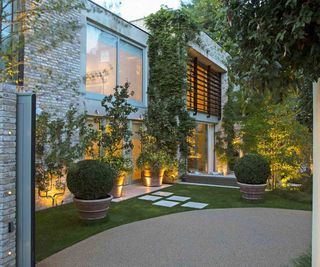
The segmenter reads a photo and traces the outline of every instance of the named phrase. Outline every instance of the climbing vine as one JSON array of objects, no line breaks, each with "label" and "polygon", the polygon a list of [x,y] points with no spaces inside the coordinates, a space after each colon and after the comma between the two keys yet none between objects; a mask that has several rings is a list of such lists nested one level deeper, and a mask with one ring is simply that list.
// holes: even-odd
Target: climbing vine
[{"label": "climbing vine", "polygon": [[149,106],[145,121],[148,133],[155,138],[158,147],[165,150],[170,156],[175,157],[179,149],[182,158],[186,158],[188,153],[188,139],[192,134],[195,124],[194,120],[189,116],[186,103],[187,89],[186,82],[189,43],[197,39],[198,28],[189,16],[184,11],[161,8],[158,12],[149,16],[146,20],[146,24],[151,34],[148,41],[149,49],[149,60],[150,72],[148,94]]}]

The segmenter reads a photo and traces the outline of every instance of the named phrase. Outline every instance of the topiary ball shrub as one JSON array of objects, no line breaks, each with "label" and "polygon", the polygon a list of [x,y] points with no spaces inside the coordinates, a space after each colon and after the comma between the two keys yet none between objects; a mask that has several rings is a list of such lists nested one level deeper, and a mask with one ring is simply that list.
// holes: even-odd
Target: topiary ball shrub
[{"label": "topiary ball shrub", "polygon": [[255,154],[249,154],[237,160],[234,167],[234,171],[238,182],[246,184],[265,184],[271,173],[270,169],[270,165],[266,159],[259,155]]},{"label": "topiary ball shrub", "polygon": [[108,197],[108,193],[111,191],[116,177],[116,173],[113,168],[107,164],[98,160],[84,160],[76,163],[71,166],[68,172],[67,177],[67,185],[69,189],[74,195],[76,198],[84,200],[93,200],[102,199]]}]

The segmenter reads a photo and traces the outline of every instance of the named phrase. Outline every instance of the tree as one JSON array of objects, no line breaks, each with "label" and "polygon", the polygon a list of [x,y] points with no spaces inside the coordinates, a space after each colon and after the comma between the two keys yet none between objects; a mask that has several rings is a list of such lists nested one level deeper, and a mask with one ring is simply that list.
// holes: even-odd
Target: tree
[{"label": "tree", "polygon": [[272,175],[269,184],[270,188],[274,189],[279,186],[286,186],[287,182],[301,179],[302,176],[301,171],[302,167],[310,168],[311,150],[311,135],[308,128],[299,123],[296,119],[296,113],[294,109],[297,97],[292,95],[279,103],[275,102],[273,98],[264,94],[264,98],[258,98],[256,93],[252,99],[247,99],[245,112],[238,123],[241,125],[239,136],[242,141],[241,148],[244,153],[257,153],[263,156],[270,161]]},{"label": "tree", "polygon": [[226,0],[226,5],[228,9],[228,19],[231,26],[227,32],[229,36],[236,44],[239,51],[238,55],[234,57],[232,61],[233,67],[240,79],[249,81],[253,87],[261,89],[267,88],[275,90],[283,89],[287,90],[288,86],[295,85],[301,78],[316,81],[319,75],[320,69],[320,25],[319,18],[320,6],[318,1],[275,0],[261,1],[252,0],[248,1]]},{"label": "tree", "polygon": [[250,81],[255,88],[263,90],[267,84],[269,88],[275,90],[288,88],[288,85],[294,83],[300,79],[307,81],[319,81],[314,86],[314,149],[313,198],[313,219],[312,263],[315,267],[320,265],[320,257],[318,252],[320,248],[320,233],[319,229],[320,219],[320,182],[320,171],[319,166],[320,154],[318,140],[320,133],[319,119],[320,113],[319,107],[320,101],[320,84],[319,80],[320,70],[320,23],[319,19],[320,7],[319,1],[274,0],[260,1],[253,0],[249,1],[227,0],[225,2],[228,9],[228,16],[231,28],[228,32],[237,44],[240,52],[239,57],[234,58],[234,66],[241,79]]}]

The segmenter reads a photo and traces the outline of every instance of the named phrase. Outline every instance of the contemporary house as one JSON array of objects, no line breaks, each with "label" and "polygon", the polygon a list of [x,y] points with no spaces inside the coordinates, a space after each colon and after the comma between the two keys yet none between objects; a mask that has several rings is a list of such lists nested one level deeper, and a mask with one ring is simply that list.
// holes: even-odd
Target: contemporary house
[{"label": "contemporary house", "polygon": [[[105,111],[101,106],[101,101],[105,95],[112,93],[115,86],[129,81],[134,94],[129,100],[131,104],[138,108],[137,112],[130,115],[130,126],[133,133],[133,147],[131,154],[134,164],[141,150],[141,144],[137,135],[137,131],[142,124],[143,115],[148,107],[147,89],[148,85],[148,38],[149,34],[142,20],[129,22],[103,8],[91,1],[87,1],[88,10],[77,12],[72,12],[58,18],[64,20],[67,24],[70,19],[78,21],[82,26],[72,42],[67,41],[41,55],[32,53],[34,47],[42,45],[41,41],[35,41],[25,46],[24,56],[25,60],[24,75],[26,90],[37,90],[37,112],[46,111],[61,117],[66,112],[70,104],[76,104],[80,109],[85,110],[93,123],[105,123],[96,119]],[[186,104],[192,117],[196,119],[197,125],[193,138],[194,148],[188,159],[188,172],[195,174],[207,174],[223,171],[223,167],[216,158],[215,147],[216,134],[220,129],[220,123],[226,98],[225,93],[228,85],[227,70],[225,62],[227,55],[206,33],[200,33],[201,45],[194,43],[190,44],[190,61],[188,67],[188,91]],[[141,171],[134,165],[134,171],[126,179],[126,184],[139,183],[141,178]],[[52,70],[50,82],[43,83],[45,74],[41,70],[49,66]],[[38,207],[51,205],[51,201],[39,198],[37,202]],[[67,77],[64,84],[59,83],[57,77]],[[65,84],[78,84],[76,91]],[[30,67],[37,65],[37,71]],[[57,202],[62,203],[62,198]]]}]

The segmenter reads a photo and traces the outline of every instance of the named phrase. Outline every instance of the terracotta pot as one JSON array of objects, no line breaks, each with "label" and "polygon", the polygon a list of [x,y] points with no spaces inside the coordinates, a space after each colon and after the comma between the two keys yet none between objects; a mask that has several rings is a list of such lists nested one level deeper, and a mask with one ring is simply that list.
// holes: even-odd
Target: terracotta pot
[{"label": "terracotta pot", "polygon": [[242,196],[244,199],[251,200],[258,200],[262,199],[265,192],[265,187],[266,189],[267,184],[246,184],[238,182],[237,183],[240,187],[240,192],[242,192]]},{"label": "terracotta pot", "polygon": [[158,171],[153,171],[152,168],[146,167],[145,166],[142,177],[143,183],[145,186],[152,187],[158,187],[162,185],[163,177],[164,173],[164,169],[156,170]]},{"label": "terracotta pot", "polygon": [[78,211],[80,218],[84,220],[95,220],[105,218],[107,214],[111,201],[113,197],[112,196],[108,196],[107,198],[96,200],[85,200],[79,199],[74,197],[74,204],[76,208]]},{"label": "terracotta pot", "polygon": [[122,195],[122,191],[124,183],[125,176],[124,174],[120,174],[116,179],[112,190],[110,193],[114,198],[120,198]]}]

